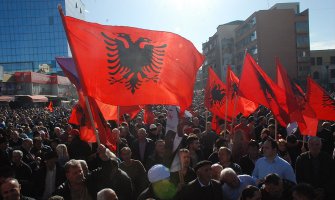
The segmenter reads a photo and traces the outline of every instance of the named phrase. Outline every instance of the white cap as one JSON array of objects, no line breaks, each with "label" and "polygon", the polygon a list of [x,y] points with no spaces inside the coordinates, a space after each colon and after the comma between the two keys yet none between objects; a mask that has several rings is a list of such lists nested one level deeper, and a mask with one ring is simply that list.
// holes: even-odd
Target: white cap
[{"label": "white cap", "polygon": [[155,124],[151,124],[149,128],[151,130],[152,129],[156,129],[157,127]]},{"label": "white cap", "polygon": [[148,172],[148,179],[150,183],[154,183],[168,178],[170,177],[170,173],[168,168],[160,164],[157,164],[150,168]]}]

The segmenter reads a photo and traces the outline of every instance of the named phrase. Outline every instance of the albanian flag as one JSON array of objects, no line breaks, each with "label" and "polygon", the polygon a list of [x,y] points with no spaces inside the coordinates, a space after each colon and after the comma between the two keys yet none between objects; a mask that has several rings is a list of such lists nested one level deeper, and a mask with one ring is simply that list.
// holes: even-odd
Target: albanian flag
[{"label": "albanian flag", "polygon": [[193,88],[197,72],[204,60],[204,56],[200,54],[191,42],[179,35],[168,32],[148,30],[137,28],[122,26],[109,26],[86,22],[81,20],[66,16],[61,13],[63,23],[75,62],[77,66],[84,94],[95,98],[104,103],[123,106],[135,105],[158,104],[180,105],[182,110],[191,105],[193,94]]},{"label": "albanian flag", "polygon": [[246,116],[246,117],[255,112],[259,105],[243,97],[239,96],[238,95],[238,90],[239,80],[237,76],[235,75],[230,66],[228,66],[227,73],[226,81],[227,85],[227,93],[228,105],[234,105],[236,102],[236,111],[234,112],[240,113],[244,116]]},{"label": "albanian flag", "polygon": [[[213,113],[213,115],[219,116],[220,118],[225,119],[226,93],[226,86],[219,78],[215,73],[212,68],[208,68],[208,76],[207,83],[205,91],[205,105],[209,111]],[[227,120],[231,121],[231,118],[227,117],[228,118]]]},{"label": "albanian flag", "polygon": [[252,101],[260,104],[270,109],[277,120],[282,126],[286,127],[290,120],[288,113],[288,108],[287,108],[285,92],[277,85],[273,82],[249,54],[246,55],[243,68],[239,84],[239,94],[244,97]]},{"label": "albanian flag", "polygon": [[294,94],[291,82],[292,82],[287,73],[286,70],[281,64],[278,58],[276,59],[277,77],[277,82],[278,86],[284,90],[286,97],[286,101],[288,109],[288,114],[290,118],[290,122],[297,122],[301,130],[306,129],[306,124],[303,117],[302,110],[298,103]]},{"label": "albanian flag", "polygon": [[[135,118],[137,114],[141,111],[141,107],[137,105],[135,106],[123,106],[119,107],[119,112],[117,106],[115,106],[103,103],[100,101],[96,100],[99,108],[101,111],[103,115],[106,120],[113,120],[117,121],[118,111],[119,113],[120,121],[124,121],[122,117],[125,114],[129,114],[131,118],[131,119]],[[62,69],[64,73],[69,79],[71,83],[75,85],[79,96],[82,92],[82,89],[76,68],[75,64],[72,58],[67,58],[57,57],[56,60]]]},{"label": "albanian flag", "polygon": [[312,79],[308,76],[307,83],[307,100],[308,104],[312,107],[315,112],[317,118],[321,120],[326,120],[335,121],[335,100],[320,86]]},{"label": "albanian flag", "polygon": [[53,102],[51,100],[47,108],[49,111],[49,112],[53,112],[54,111],[53,106]]}]

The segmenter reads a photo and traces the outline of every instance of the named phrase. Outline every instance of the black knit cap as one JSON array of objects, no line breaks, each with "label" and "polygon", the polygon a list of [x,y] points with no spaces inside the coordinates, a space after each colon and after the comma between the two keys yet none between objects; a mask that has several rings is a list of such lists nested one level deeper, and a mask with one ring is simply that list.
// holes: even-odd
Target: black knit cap
[{"label": "black knit cap", "polygon": [[194,171],[197,172],[197,170],[204,166],[209,165],[211,166],[212,164],[213,163],[207,160],[203,160],[203,161],[198,162],[194,168]]}]

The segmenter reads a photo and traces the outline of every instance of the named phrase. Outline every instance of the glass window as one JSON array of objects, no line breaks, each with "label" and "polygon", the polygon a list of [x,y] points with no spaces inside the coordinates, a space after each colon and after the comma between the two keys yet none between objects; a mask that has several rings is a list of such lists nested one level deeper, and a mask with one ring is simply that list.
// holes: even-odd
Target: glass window
[{"label": "glass window", "polygon": [[309,58],[311,59],[311,65],[315,65],[315,58],[313,57]]},{"label": "glass window", "polygon": [[330,56],[330,64],[335,64],[335,56]]},{"label": "glass window", "polygon": [[317,57],[317,65],[322,65],[323,62],[322,57]]},{"label": "glass window", "polygon": [[335,78],[335,69],[331,69],[330,72],[330,74],[331,78]]}]

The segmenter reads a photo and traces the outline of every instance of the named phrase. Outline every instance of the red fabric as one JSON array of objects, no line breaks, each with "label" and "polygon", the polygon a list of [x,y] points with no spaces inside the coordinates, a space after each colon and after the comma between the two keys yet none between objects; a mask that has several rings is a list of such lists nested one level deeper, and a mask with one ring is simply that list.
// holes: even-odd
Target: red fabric
[{"label": "red fabric", "polygon": [[122,106],[154,104],[180,105],[182,110],[192,104],[193,88],[197,72],[204,60],[204,56],[200,54],[191,42],[179,35],[167,32],[147,30],[143,29],[121,26],[110,26],[87,22],[67,16],[62,16],[63,22],[74,59],[78,69],[78,74],[80,78],[84,93],[105,103]]},{"label": "red fabric", "polygon": [[289,122],[288,110],[284,91],[278,86],[274,83],[249,54],[246,54],[244,62],[244,66],[242,72],[239,84],[239,94],[244,97],[256,103],[258,103],[270,109],[278,122],[283,126],[286,127]]},{"label": "red fabric", "polygon": [[[205,91],[205,105],[209,111],[213,113],[213,115],[219,116],[220,118],[225,119],[226,95],[226,86],[219,78],[212,69],[213,68],[209,68],[208,71],[208,76],[207,83]],[[229,113],[227,117],[227,120],[231,121],[232,114],[233,108],[231,108]]]},{"label": "red fabric", "polygon": [[155,121],[155,116],[153,112],[152,111],[152,106],[150,105],[146,105],[144,108],[144,118],[143,120],[145,124],[153,124]]},{"label": "red fabric", "polygon": [[335,121],[335,100],[320,86],[312,79],[308,76],[307,83],[307,101],[308,103],[315,112],[316,116],[319,120],[326,120]]},{"label": "red fabric", "polygon": [[[237,94],[238,90],[239,80],[238,78],[231,69],[230,65],[229,67],[228,65],[227,74],[227,81],[226,79],[227,87],[228,101],[228,105],[234,105],[235,98]],[[259,105],[243,97],[238,96],[236,103],[237,101],[236,110],[237,114],[240,113],[244,116],[246,116],[246,117],[255,112]]]},{"label": "red fabric", "polygon": [[301,130],[305,130],[307,127],[303,117],[302,110],[303,110],[299,105],[293,92],[292,86],[291,82],[292,82],[287,73],[285,69],[281,64],[278,58],[276,59],[277,77],[277,82],[278,86],[284,90],[286,97],[286,101],[288,109],[288,113],[290,118],[290,122],[297,122]]},{"label": "red fabric", "polygon": [[300,124],[299,126],[300,130],[303,136],[304,135],[315,136],[317,132],[318,126],[318,120],[314,111],[308,103],[303,90],[296,84],[295,83],[292,87],[293,90],[295,94],[295,97],[299,106],[302,111],[303,117],[306,124],[306,128],[305,129],[300,127]]},{"label": "red fabric", "polygon": [[98,126],[96,126],[99,133],[99,138],[101,143],[107,146],[111,151],[116,152],[116,141],[114,137],[112,137],[112,134],[110,129],[107,125],[107,123],[102,113],[101,112],[97,103],[93,98],[89,97],[88,97],[94,121],[97,125]]},{"label": "red fabric", "polygon": [[54,111],[53,106],[53,104],[51,100],[47,108],[50,112],[53,112]]}]

